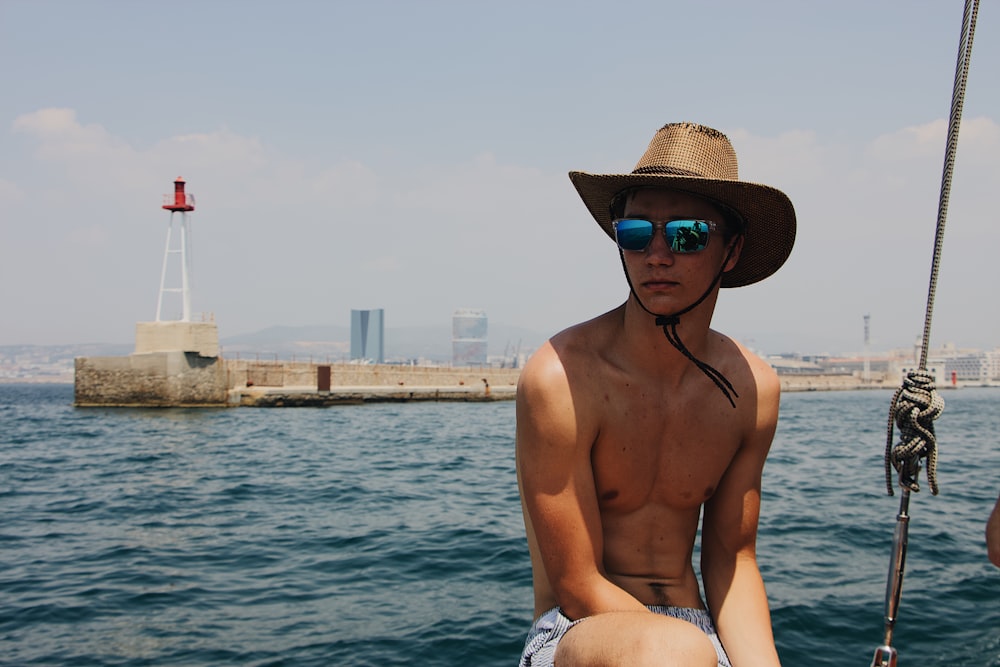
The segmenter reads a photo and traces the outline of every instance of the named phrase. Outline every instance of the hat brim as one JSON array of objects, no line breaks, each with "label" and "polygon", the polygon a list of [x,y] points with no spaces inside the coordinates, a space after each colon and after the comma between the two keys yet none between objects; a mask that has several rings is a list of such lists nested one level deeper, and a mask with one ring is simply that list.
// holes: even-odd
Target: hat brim
[{"label": "hat brim", "polygon": [[624,190],[639,187],[658,187],[681,191],[714,200],[738,212],[745,223],[743,247],[736,265],[722,276],[721,287],[738,287],[753,284],[773,274],[784,264],[793,247],[796,233],[796,220],[794,208],[789,198],[782,192],[770,186],[748,182],[688,176],[657,174],[625,174],[605,175],[571,171],[569,177],[591,214],[608,236],[614,239],[610,208],[613,197]]}]

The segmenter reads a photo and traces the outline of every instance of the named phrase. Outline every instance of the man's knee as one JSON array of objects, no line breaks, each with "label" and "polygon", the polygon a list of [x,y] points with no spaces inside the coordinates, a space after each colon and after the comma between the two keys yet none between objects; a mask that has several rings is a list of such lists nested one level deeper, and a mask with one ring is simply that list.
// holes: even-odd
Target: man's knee
[{"label": "man's knee", "polygon": [[689,622],[647,614],[615,613],[590,617],[570,630],[560,643],[555,658],[555,667],[595,667],[615,665],[670,667],[717,667],[717,655],[713,642],[698,628]]},{"label": "man's knee", "polygon": [[718,659],[715,647],[707,635],[694,625],[683,621],[672,624],[669,632],[658,632],[651,629],[641,634],[635,646],[634,662],[630,660],[627,664],[646,665],[667,665],[717,667]]}]

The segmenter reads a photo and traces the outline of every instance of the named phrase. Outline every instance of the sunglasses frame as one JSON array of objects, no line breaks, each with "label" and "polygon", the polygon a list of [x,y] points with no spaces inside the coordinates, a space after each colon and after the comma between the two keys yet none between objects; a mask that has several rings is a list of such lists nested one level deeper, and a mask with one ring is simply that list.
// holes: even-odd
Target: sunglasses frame
[{"label": "sunglasses frame", "polygon": [[[630,216],[616,219],[612,221],[612,226],[616,243],[620,249],[632,252],[644,252],[649,248],[658,231],[663,234],[665,240],[672,253],[679,254],[694,254],[706,250],[712,238],[712,233],[718,231],[719,225],[713,221],[693,218],[681,218],[660,222],[656,222],[640,217]],[[688,251],[674,249],[671,241],[667,236],[666,231],[667,225],[677,222],[687,222],[702,223],[706,225],[708,229],[704,246],[696,250]],[[618,224],[629,220],[635,220],[649,223],[652,227],[652,231],[645,245],[639,249],[626,248],[622,246],[618,236]]]}]

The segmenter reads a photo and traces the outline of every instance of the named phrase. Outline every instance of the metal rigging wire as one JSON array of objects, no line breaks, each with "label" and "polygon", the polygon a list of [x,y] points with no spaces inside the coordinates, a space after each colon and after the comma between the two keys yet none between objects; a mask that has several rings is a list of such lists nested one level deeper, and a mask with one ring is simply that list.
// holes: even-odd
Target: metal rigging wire
[{"label": "metal rigging wire", "polygon": [[[894,395],[889,415],[885,463],[887,491],[893,496],[891,468],[895,468],[899,476],[899,484],[902,490],[886,589],[883,644],[875,650],[871,667],[897,667],[897,652],[891,643],[899,606],[905,563],[909,520],[908,509],[911,492],[919,491],[917,480],[922,458],[927,458],[927,477],[933,495],[938,493],[936,476],[937,446],[932,423],[944,408],[944,401],[936,394],[933,376],[926,370],[934,300],[936,291],[950,190],[979,0],[966,0],[953,89],[948,135],[939,201],[937,225],[918,371],[908,374],[903,385]],[[894,421],[900,431],[900,444],[892,448],[892,430]]]}]

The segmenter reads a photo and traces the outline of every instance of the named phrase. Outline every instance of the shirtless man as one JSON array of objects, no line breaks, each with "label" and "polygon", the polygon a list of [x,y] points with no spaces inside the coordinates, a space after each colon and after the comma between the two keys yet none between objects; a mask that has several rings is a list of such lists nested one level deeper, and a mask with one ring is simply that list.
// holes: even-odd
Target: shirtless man
[{"label": "shirtless man", "polygon": [[[720,287],[748,285],[771,275],[786,260],[795,239],[795,215],[790,200],[777,189],[737,180],[736,155],[724,134],[699,125],[678,122],[658,131],[632,174],[604,176],[571,171],[570,177],[597,223],[617,242],[630,291],[627,301],[616,309],[557,334],[532,356],[521,373],[517,394],[517,469],[533,571],[535,620],[525,643],[522,666],[674,666],[778,666],[766,596],[755,553],[762,470],[777,423],[780,385],[774,370],[738,343],[709,328]],[[702,508],[701,568],[705,601],[691,561]]]}]

